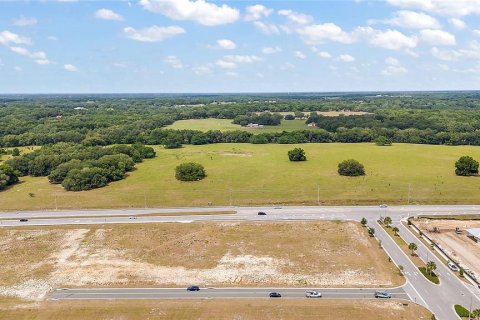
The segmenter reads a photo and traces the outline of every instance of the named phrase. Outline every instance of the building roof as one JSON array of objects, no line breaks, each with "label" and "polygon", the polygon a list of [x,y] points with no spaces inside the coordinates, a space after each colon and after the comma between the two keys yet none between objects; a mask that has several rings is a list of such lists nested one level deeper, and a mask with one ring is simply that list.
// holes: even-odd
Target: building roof
[{"label": "building roof", "polygon": [[480,228],[473,228],[465,230],[473,236],[477,238],[480,238]]}]

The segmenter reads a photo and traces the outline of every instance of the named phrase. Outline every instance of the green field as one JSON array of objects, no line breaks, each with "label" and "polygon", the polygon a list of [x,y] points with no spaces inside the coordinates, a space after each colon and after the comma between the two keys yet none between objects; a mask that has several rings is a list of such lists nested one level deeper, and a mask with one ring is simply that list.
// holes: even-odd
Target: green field
[{"label": "green field", "polygon": [[218,119],[210,118],[208,119],[199,119],[181,120],[177,121],[171,125],[166,127],[167,129],[184,130],[197,130],[205,132],[211,130],[229,131],[234,130],[240,130],[250,132],[255,134],[262,133],[270,133],[286,131],[305,130],[315,130],[316,128],[309,127],[305,124],[305,120],[296,119],[294,120],[283,120],[279,126],[266,126],[262,128],[251,128],[243,127],[239,125],[233,124],[231,119]]},{"label": "green field", "polygon": [[[59,208],[142,207],[187,206],[206,206],[210,203],[214,206],[230,205],[293,204],[313,205],[317,203],[317,187],[319,192],[320,203],[325,205],[388,204],[407,204],[410,185],[410,204],[478,203],[480,199],[480,177],[457,177],[454,173],[454,163],[461,155],[469,155],[480,160],[480,147],[460,146],[443,146],[396,144],[391,147],[379,147],[372,144],[304,144],[308,161],[301,163],[288,162],[287,153],[294,145],[213,144],[200,146],[189,145],[179,149],[164,149],[156,146],[157,157],[143,162],[124,180],[112,183],[104,188],[81,192],[67,192],[59,185],[50,185],[46,177],[22,177],[22,182],[0,193],[0,210],[39,209],[55,209],[55,199]],[[187,161],[203,163],[209,176],[201,182],[179,182],[174,179],[174,166]],[[367,176],[352,178],[339,176],[336,171],[338,162],[354,157],[365,165]]]}]

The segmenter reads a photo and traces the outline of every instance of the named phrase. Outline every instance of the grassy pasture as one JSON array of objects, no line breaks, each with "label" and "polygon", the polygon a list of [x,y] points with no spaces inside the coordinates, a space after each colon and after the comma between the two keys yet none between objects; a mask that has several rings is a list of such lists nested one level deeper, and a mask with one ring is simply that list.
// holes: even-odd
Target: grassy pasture
[{"label": "grassy pasture", "polygon": [[309,127],[305,124],[305,120],[298,119],[292,120],[283,120],[279,126],[265,126],[262,128],[251,128],[243,127],[239,125],[233,124],[231,119],[216,119],[210,118],[208,119],[199,119],[181,120],[177,121],[171,125],[166,127],[167,129],[186,130],[197,130],[205,132],[211,130],[229,131],[236,130],[240,130],[250,132],[255,134],[262,133],[270,133],[286,131],[305,130],[315,130],[316,128]]},{"label": "grassy pasture", "polygon": [[[50,184],[46,177],[22,177],[20,183],[0,193],[0,210],[33,210],[58,208],[95,208],[130,207],[206,206],[210,203],[215,206],[228,205],[297,204],[313,205],[317,203],[317,187],[319,191],[320,204],[326,205],[387,204],[407,204],[410,195],[410,204],[479,203],[480,177],[459,177],[454,174],[454,163],[461,155],[469,155],[480,160],[480,147],[397,144],[391,147],[379,147],[372,144],[314,144],[294,145],[213,144],[201,146],[186,146],[182,148],[167,150],[156,146],[157,157],[143,162],[124,180],[112,183],[104,188],[81,192],[65,192],[61,186]],[[200,182],[178,182],[174,176],[174,169],[178,164],[191,161],[198,162],[205,166],[208,177]],[[340,161],[351,158],[357,159],[366,166],[366,176],[354,178],[342,177],[337,174],[337,166]],[[287,151],[297,146],[305,149],[308,161],[300,163],[288,162]]]}]

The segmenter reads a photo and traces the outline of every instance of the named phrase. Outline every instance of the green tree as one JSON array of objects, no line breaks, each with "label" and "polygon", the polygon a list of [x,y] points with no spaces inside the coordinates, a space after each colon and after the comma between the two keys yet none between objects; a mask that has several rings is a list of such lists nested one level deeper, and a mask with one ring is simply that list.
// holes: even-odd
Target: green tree
[{"label": "green tree", "polygon": [[390,227],[391,223],[392,225],[392,221],[391,217],[388,216],[384,218],[383,221],[383,223],[387,226],[385,227]]},{"label": "green tree", "polygon": [[403,265],[399,265],[398,267],[399,271],[399,275],[403,276],[403,272],[404,268]]},{"label": "green tree", "polygon": [[430,275],[432,275],[432,272],[437,269],[437,266],[435,262],[434,261],[431,261],[427,262],[427,273]]},{"label": "green tree", "polygon": [[10,166],[6,164],[2,164],[1,166],[0,164],[0,190],[5,189],[6,187],[18,182],[19,172],[15,170]]},{"label": "green tree", "polygon": [[392,230],[393,231],[395,236],[398,236],[399,228],[397,227],[393,227]]},{"label": "green tree", "polygon": [[368,222],[366,218],[362,218],[360,222],[364,228],[366,226]]},{"label": "green tree", "polygon": [[206,177],[206,173],[204,168],[203,165],[196,163],[191,162],[187,163],[183,163],[177,166],[175,170],[175,176],[177,180],[184,181],[198,181],[203,179]]},{"label": "green tree", "polygon": [[386,137],[384,136],[380,136],[376,138],[375,141],[374,141],[377,146],[390,146],[392,145],[392,141]]},{"label": "green tree", "polygon": [[415,254],[415,252],[418,248],[418,246],[414,243],[413,242],[409,244],[408,249],[411,250],[411,255],[414,256]]},{"label": "green tree", "polygon": [[471,316],[478,320],[479,318],[480,320],[480,309],[475,309],[474,311],[473,309]]},{"label": "green tree", "polygon": [[301,148],[295,148],[295,149],[288,151],[288,156],[290,161],[306,161],[305,151]]},{"label": "green tree", "polygon": [[375,234],[375,228],[371,227],[368,229],[369,236],[370,235],[372,238]]},{"label": "green tree", "polygon": [[295,116],[291,114],[288,114],[284,116],[284,119],[287,120],[294,120],[295,118]]},{"label": "green tree", "polygon": [[469,156],[463,156],[459,158],[459,159],[455,164],[455,171],[456,175],[463,176],[468,176],[477,175],[479,171],[479,163],[471,157]]},{"label": "green tree", "polygon": [[361,176],[365,175],[365,171],[364,167],[361,163],[356,160],[352,159],[350,159],[342,162],[338,164],[338,173],[343,176]]},{"label": "green tree", "polygon": [[16,157],[19,156],[20,156],[20,150],[18,148],[14,148],[12,151],[12,156]]},{"label": "green tree", "polygon": [[108,182],[108,179],[104,170],[100,168],[92,167],[87,167],[82,169],[76,169],[70,170],[65,179],[63,180],[62,185],[67,191],[77,191],[88,190],[105,186]]}]

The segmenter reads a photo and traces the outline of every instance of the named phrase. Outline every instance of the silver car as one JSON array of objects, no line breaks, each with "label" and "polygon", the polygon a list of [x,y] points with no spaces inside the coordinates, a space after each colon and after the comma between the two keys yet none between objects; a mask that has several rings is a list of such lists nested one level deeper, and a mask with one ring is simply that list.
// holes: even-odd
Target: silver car
[{"label": "silver car", "polygon": [[307,299],[308,298],[321,298],[322,296],[323,295],[319,292],[315,291],[307,291],[305,295]]}]

